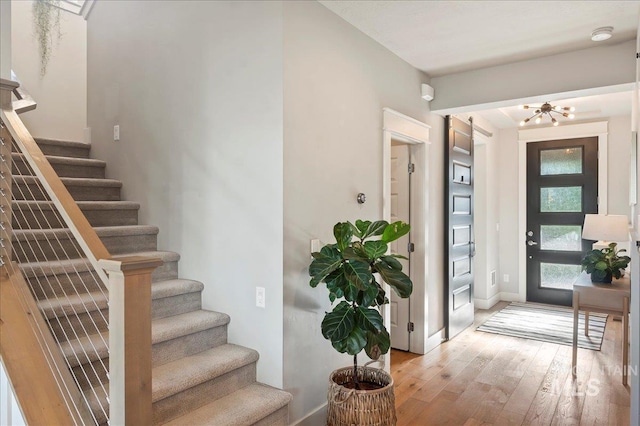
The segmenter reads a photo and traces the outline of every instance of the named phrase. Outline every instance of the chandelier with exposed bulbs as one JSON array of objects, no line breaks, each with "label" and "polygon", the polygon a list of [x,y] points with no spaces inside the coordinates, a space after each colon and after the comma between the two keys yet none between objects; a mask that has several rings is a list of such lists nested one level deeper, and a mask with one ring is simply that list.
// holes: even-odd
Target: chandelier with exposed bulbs
[{"label": "chandelier with exposed bulbs", "polygon": [[535,124],[540,124],[545,116],[546,115],[550,120],[554,126],[558,126],[559,123],[555,116],[561,116],[572,120],[576,116],[571,112],[575,111],[575,107],[567,107],[553,106],[548,102],[546,102],[539,106],[521,105],[517,108],[526,110],[531,109],[535,109],[535,113],[530,117],[525,119],[518,124],[522,127],[534,118]]}]

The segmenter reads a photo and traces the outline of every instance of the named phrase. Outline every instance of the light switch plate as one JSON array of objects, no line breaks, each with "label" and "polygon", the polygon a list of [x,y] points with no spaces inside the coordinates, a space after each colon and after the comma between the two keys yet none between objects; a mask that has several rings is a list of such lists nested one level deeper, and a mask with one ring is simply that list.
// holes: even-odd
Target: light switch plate
[{"label": "light switch plate", "polygon": [[256,287],[256,306],[261,308],[265,308],[266,307],[265,292],[265,288],[261,287]]},{"label": "light switch plate", "polygon": [[113,135],[114,141],[119,141],[120,139],[120,129],[119,125],[114,125],[113,131]]}]

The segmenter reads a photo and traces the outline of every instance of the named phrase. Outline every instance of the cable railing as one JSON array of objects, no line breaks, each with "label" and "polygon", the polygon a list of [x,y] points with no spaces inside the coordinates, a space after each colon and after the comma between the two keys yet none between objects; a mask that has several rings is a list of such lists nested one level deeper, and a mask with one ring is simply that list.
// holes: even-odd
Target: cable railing
[{"label": "cable railing", "polygon": [[[151,274],[161,261],[137,257],[113,259],[20,119],[18,113],[35,107],[35,103],[15,81],[0,80],[0,153],[0,287],[2,308],[0,312],[0,350],[10,381],[22,382],[26,386],[14,386],[15,390],[32,387],[35,382],[44,383],[34,391],[15,392],[28,423],[93,424],[151,424]],[[37,371],[30,371],[29,363],[39,366]],[[24,353],[33,354],[25,360]]]},{"label": "cable railing", "polygon": [[[22,182],[17,179],[13,188],[12,200],[14,216],[22,218],[13,222],[13,242],[14,258],[18,261],[20,269],[29,277],[27,281],[33,295],[40,299],[37,303],[59,346],[63,348],[66,364],[79,388],[92,393],[97,400],[108,400],[108,392],[106,384],[108,380],[108,367],[103,359],[104,349],[108,348],[108,338],[104,333],[108,328],[108,320],[103,304],[96,299],[106,302],[108,295],[107,287],[88,260],[57,210],[52,208],[53,217],[47,217],[42,208],[45,202],[52,203],[42,184],[35,178],[35,174],[23,155],[12,154],[12,170],[19,172]],[[52,266],[73,259],[77,261],[66,262],[71,268],[56,274]],[[78,346],[80,353],[70,346],[73,341],[86,343]],[[105,382],[98,381],[97,386],[83,389],[95,382],[95,378],[106,378]],[[104,417],[108,418],[107,407],[101,407]],[[13,153],[19,153],[18,147],[14,142]],[[88,397],[83,393],[84,402],[89,405]],[[101,343],[100,350],[94,343],[94,339]],[[87,271],[88,275],[81,276],[81,271]],[[92,412],[95,423],[99,423]],[[88,338],[96,335],[96,339]]]}]

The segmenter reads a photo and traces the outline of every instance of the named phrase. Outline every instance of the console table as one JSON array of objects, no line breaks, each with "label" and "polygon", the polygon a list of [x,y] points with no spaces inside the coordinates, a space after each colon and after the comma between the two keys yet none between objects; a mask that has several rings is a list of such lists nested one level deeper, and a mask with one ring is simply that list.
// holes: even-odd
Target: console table
[{"label": "console table", "polygon": [[573,307],[574,311],[573,334],[572,375],[576,378],[577,352],[579,310],[585,311],[585,335],[588,335],[588,312],[595,312],[613,315],[622,316],[623,340],[622,357],[622,384],[627,385],[629,338],[629,319],[630,281],[627,276],[608,284],[591,283],[591,277],[583,271],[573,285]]}]

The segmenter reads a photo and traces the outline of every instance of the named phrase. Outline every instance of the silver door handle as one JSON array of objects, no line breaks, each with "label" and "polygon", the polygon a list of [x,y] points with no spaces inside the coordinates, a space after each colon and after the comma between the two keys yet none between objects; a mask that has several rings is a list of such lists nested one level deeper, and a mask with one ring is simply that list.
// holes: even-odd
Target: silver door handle
[{"label": "silver door handle", "polygon": [[537,242],[530,240],[528,240],[527,243],[529,246],[534,246],[538,244]]}]

